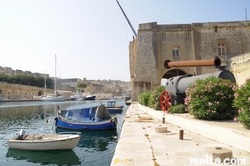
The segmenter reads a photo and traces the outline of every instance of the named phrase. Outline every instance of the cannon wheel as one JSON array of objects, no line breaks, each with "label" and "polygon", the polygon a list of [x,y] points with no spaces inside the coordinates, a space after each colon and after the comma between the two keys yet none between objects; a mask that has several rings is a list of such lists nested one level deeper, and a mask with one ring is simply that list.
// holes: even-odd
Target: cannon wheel
[{"label": "cannon wheel", "polygon": [[160,98],[160,104],[162,111],[170,112],[168,111],[171,111],[169,109],[171,105],[171,95],[168,91],[164,90],[161,95]]}]

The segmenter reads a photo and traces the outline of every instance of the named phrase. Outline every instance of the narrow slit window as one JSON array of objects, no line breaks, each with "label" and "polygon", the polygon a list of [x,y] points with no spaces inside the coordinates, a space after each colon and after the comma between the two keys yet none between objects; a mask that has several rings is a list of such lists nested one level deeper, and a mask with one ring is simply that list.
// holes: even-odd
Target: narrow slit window
[{"label": "narrow slit window", "polygon": [[179,49],[177,48],[173,48],[172,52],[173,50],[173,57],[177,58],[177,57],[181,56],[179,54]]},{"label": "narrow slit window", "polygon": [[226,49],[224,44],[223,43],[219,43],[218,46],[218,54],[221,55],[225,55],[226,53]]}]

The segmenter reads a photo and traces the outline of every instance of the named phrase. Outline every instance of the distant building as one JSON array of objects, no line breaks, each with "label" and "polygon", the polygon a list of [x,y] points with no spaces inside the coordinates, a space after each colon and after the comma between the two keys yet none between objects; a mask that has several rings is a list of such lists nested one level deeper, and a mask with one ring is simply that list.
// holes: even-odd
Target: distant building
[{"label": "distant building", "polygon": [[61,80],[62,86],[62,87],[75,88],[76,88],[79,82],[83,82],[82,81],[80,78],[69,78],[67,79],[63,79]]},{"label": "distant building", "polygon": [[38,77],[45,77],[45,75],[47,79],[49,76],[49,74],[37,73],[33,73],[30,71],[23,71],[18,69],[16,70],[12,70],[12,68],[10,67],[4,67],[0,66],[0,73],[3,74],[10,76],[21,75],[29,76]]},{"label": "distant building", "polygon": [[[87,85],[87,88],[81,90],[86,92],[87,93],[93,94],[104,93],[110,93],[116,95],[121,95],[125,94],[127,95],[131,94],[131,91],[130,82],[126,82],[118,80],[87,80],[87,78],[83,78],[83,81],[79,78],[72,78],[62,79],[57,77],[56,80],[56,84],[57,90],[66,91],[70,91],[74,93],[78,90],[76,86],[80,83],[83,83]],[[53,77],[49,77],[49,74],[37,73],[32,73],[31,71],[13,70],[9,67],[1,67],[0,65],[0,73],[3,74],[10,76],[21,75],[37,77],[43,77],[44,79],[49,78],[53,80],[54,82],[55,78]],[[43,94],[40,91],[38,95],[39,95]]]},{"label": "distant building", "polygon": [[13,73],[12,68],[8,67],[3,67],[2,69],[2,73],[9,76],[13,76]]}]

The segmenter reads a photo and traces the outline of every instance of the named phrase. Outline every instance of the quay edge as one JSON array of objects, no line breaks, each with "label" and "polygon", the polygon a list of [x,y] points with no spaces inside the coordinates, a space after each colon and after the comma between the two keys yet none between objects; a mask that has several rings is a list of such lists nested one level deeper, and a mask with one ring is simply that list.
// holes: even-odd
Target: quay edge
[{"label": "quay edge", "polygon": [[[120,137],[116,147],[115,152],[110,166],[126,166],[128,165],[133,166],[142,165],[146,166],[161,165],[168,165],[172,166],[176,165],[180,166],[190,164],[189,161],[191,157],[202,158],[206,154],[205,149],[208,147],[224,147],[233,150],[233,157],[245,157],[248,162],[246,163],[250,163],[250,145],[248,144],[250,140],[250,132],[237,122],[229,121],[222,122],[206,121],[195,119],[188,114],[167,114],[159,110],[152,109],[133,102],[129,107],[127,111],[125,120],[122,129]],[[167,133],[156,133],[155,128],[160,126],[169,128]],[[184,139],[182,140],[178,139],[178,132],[180,129],[184,129]],[[165,124],[162,123],[163,114],[165,114]]]}]

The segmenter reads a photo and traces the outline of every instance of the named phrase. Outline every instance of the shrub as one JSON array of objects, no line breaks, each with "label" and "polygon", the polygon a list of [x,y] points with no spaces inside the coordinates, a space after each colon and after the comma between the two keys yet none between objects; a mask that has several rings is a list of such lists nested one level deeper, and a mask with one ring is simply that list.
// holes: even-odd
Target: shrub
[{"label": "shrub", "polygon": [[234,117],[237,113],[232,107],[233,102],[234,98],[234,94],[233,87],[235,85],[228,80],[222,79],[221,78],[209,77],[209,78],[202,80],[198,80],[193,84],[189,85],[189,86],[186,91],[186,98],[184,99],[187,106],[189,112],[197,118],[201,119],[210,120],[220,120],[233,119]]},{"label": "shrub", "polygon": [[154,91],[150,91],[144,92],[139,95],[138,102],[143,105],[153,108],[157,110],[160,110],[161,109],[160,104],[160,98],[161,94],[165,89],[165,87],[163,86],[160,86],[156,87]]},{"label": "shrub", "polygon": [[150,107],[155,109],[156,110],[161,110],[160,103],[160,97],[162,93],[165,89],[165,87],[163,86],[160,86],[156,87],[154,91],[153,90],[149,98],[149,105]]},{"label": "shrub", "polygon": [[147,91],[148,92],[144,92],[139,95],[139,97],[138,102],[143,105],[148,106],[149,106],[149,98],[151,94],[151,92]]},{"label": "shrub", "polygon": [[235,98],[233,102],[233,106],[238,109],[238,118],[237,118],[246,128],[250,129],[250,79],[248,79],[243,85],[239,87],[237,86],[234,87],[235,93]]},{"label": "shrub", "polygon": [[170,113],[185,113],[186,112],[185,109],[185,105],[183,104],[177,104],[179,105],[171,106],[170,109]]}]

